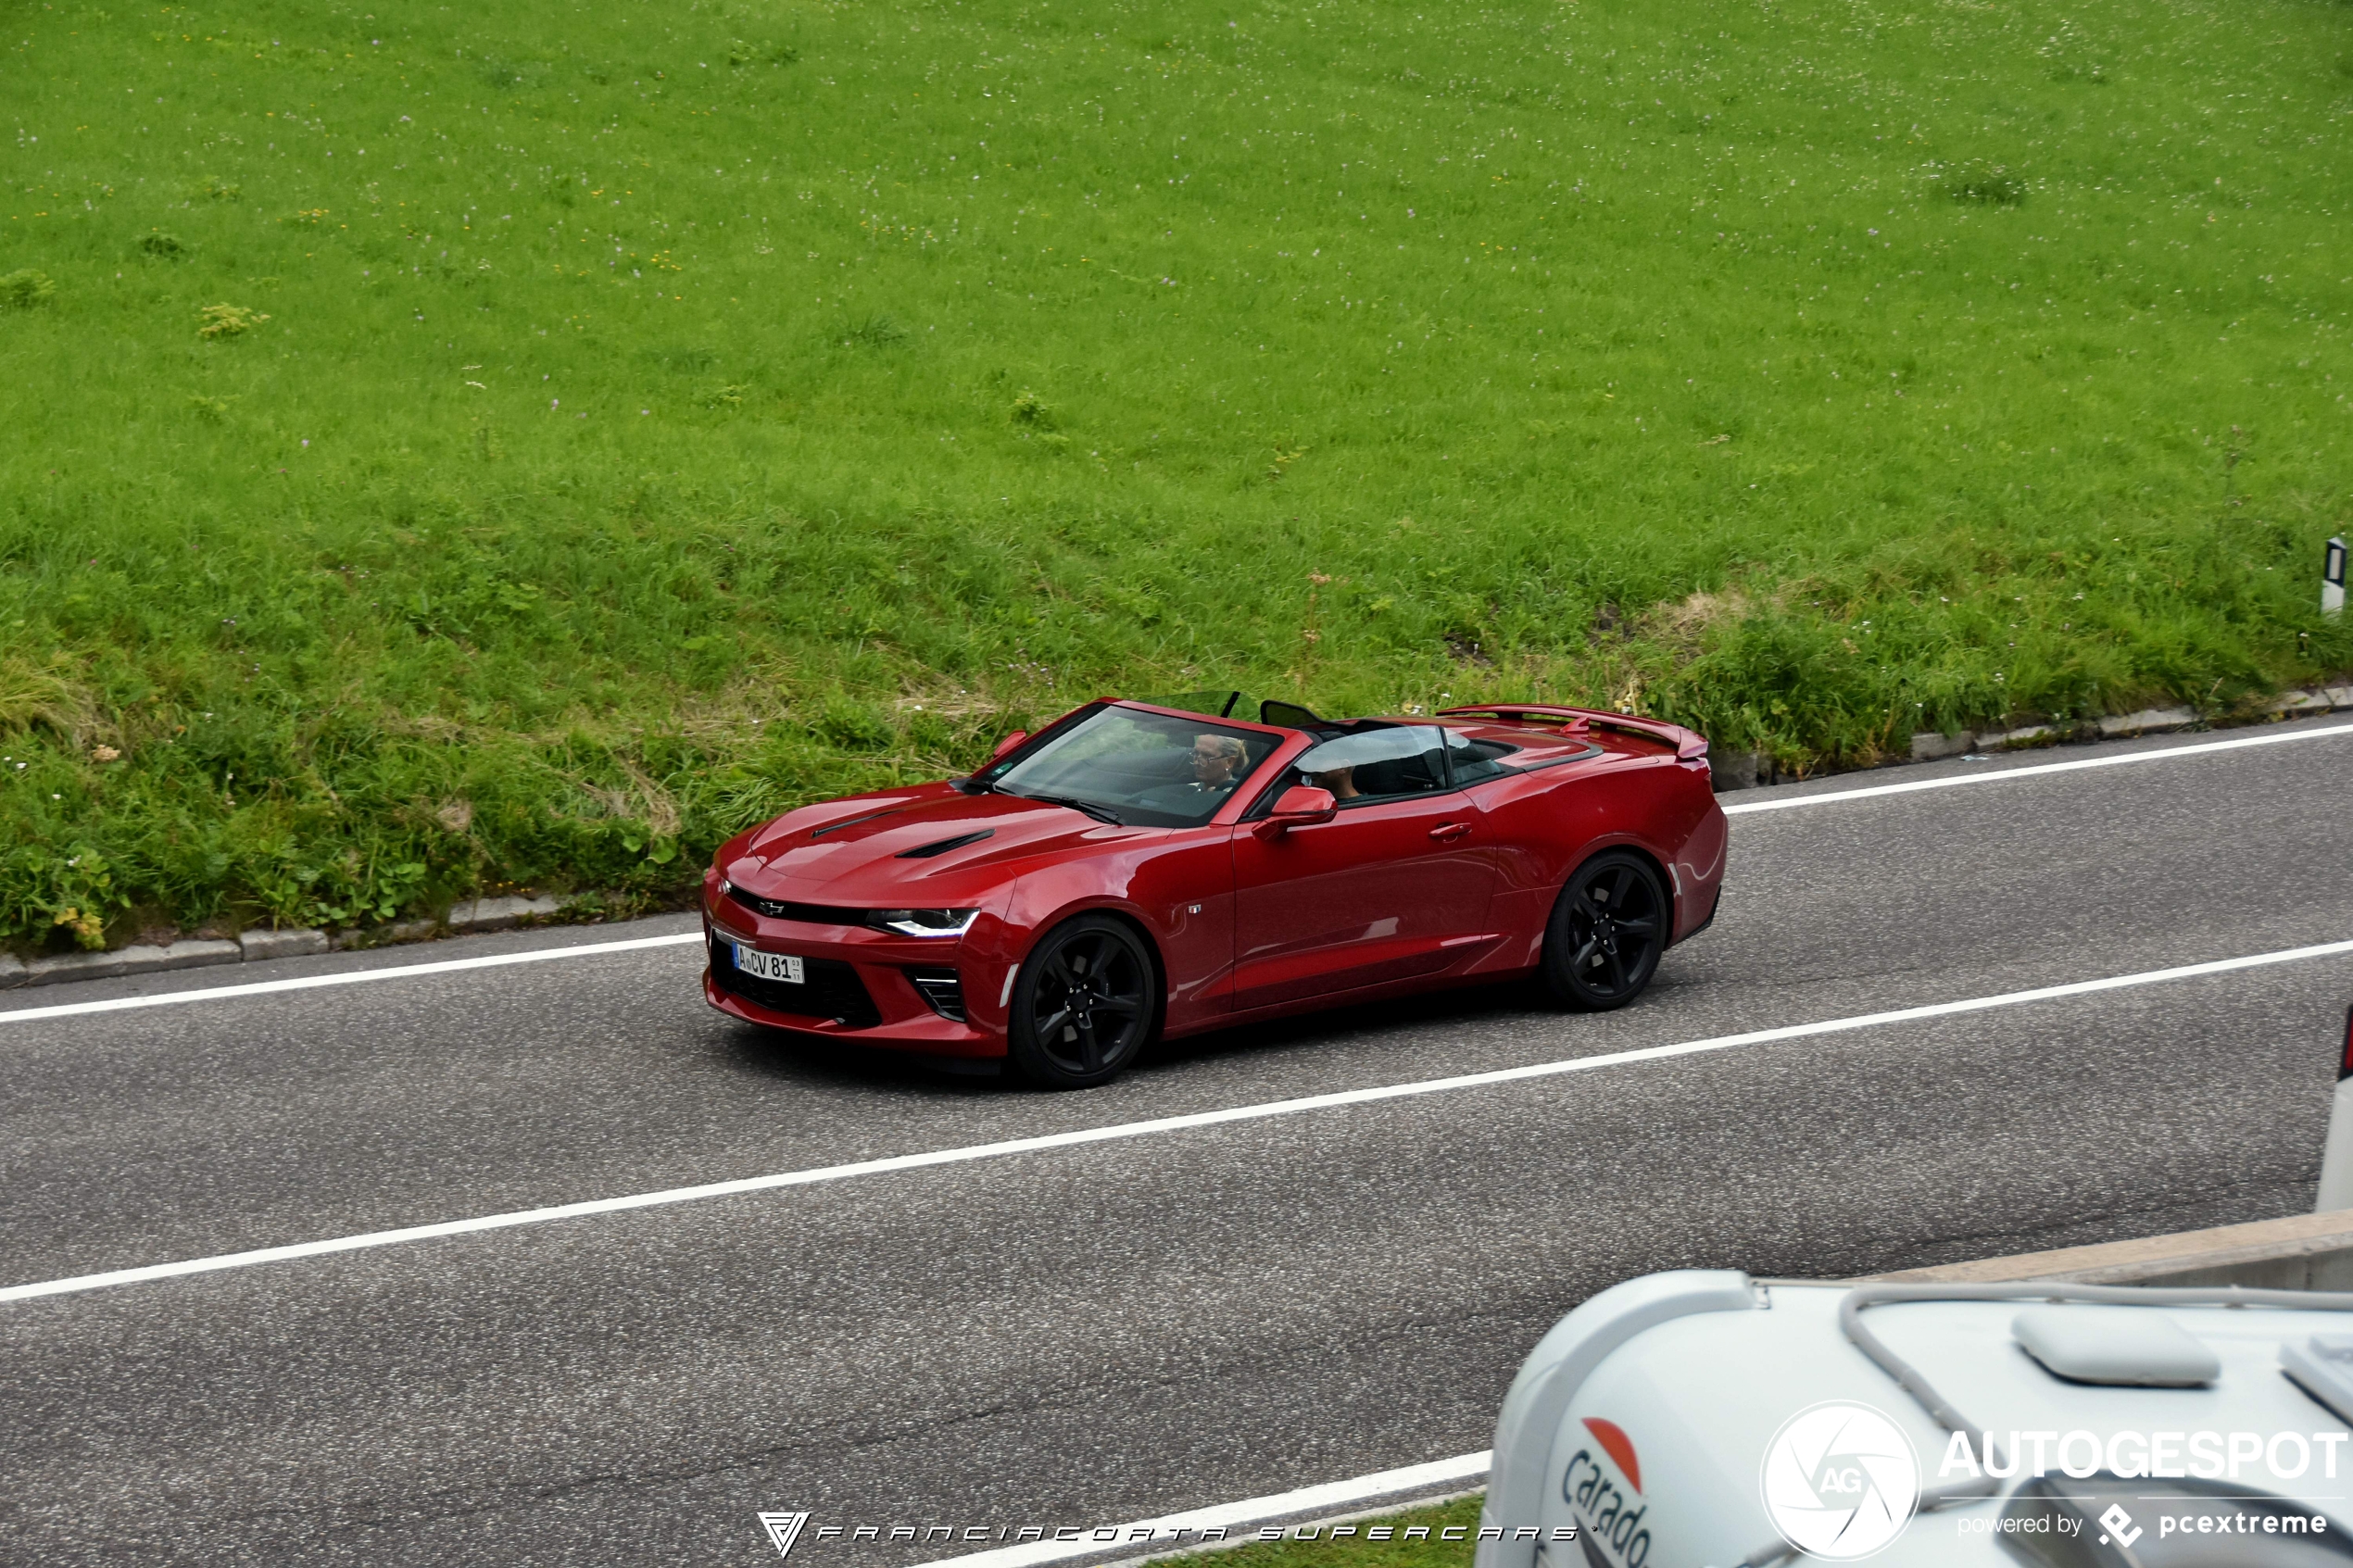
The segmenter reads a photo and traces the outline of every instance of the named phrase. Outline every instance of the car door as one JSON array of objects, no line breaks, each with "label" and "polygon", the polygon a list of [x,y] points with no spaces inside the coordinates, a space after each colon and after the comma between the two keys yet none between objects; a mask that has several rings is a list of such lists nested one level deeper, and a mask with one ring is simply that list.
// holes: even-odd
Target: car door
[{"label": "car door", "polygon": [[1319,745],[1289,767],[1272,792],[1302,783],[1334,789],[1340,807],[1329,822],[1293,826],[1277,834],[1247,820],[1235,829],[1235,1009],[1246,1010],[1438,972],[1455,962],[1482,939],[1496,872],[1485,850],[1481,812],[1466,793],[1449,787],[1441,732],[1432,726],[1386,726]]}]

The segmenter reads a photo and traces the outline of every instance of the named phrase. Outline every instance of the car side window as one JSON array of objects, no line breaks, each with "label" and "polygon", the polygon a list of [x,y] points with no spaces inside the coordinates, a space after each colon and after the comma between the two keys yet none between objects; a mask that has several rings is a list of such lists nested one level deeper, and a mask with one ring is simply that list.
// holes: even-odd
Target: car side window
[{"label": "car side window", "polygon": [[1303,784],[1328,790],[1342,809],[1380,801],[1443,792],[1447,787],[1443,732],[1433,726],[1387,726],[1330,739],[1306,751],[1286,771],[1284,785]]},{"label": "car side window", "polygon": [[1453,784],[1458,787],[1509,771],[1503,759],[1516,752],[1519,748],[1504,743],[1474,739],[1448,730],[1444,734]]}]

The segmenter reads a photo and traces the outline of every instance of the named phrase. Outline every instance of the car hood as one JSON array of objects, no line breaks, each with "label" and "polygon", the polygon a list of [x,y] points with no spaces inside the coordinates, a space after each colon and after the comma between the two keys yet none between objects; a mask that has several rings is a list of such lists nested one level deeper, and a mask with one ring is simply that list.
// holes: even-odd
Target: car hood
[{"label": "car hood", "polygon": [[858,907],[950,907],[973,901],[1042,856],[1165,832],[1158,829],[1119,827],[1095,821],[1076,810],[1002,795],[967,796],[941,785],[923,791],[837,802],[787,814],[755,833],[736,859],[719,869],[729,880],[755,896],[781,900]]}]

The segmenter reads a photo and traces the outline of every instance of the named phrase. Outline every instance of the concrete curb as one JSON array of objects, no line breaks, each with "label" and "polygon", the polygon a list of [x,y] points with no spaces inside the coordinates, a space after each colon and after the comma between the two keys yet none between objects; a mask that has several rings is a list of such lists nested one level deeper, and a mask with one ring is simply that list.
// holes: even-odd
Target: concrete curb
[{"label": "concrete curb", "polygon": [[107,978],[242,961],[243,954],[237,943],[224,940],[195,940],[162,946],[135,945],[110,951],[75,953],[37,959],[22,966],[23,976],[16,985],[39,985],[78,980]]},{"label": "concrete curb", "polygon": [[16,988],[357,949],[423,940],[438,935],[497,932],[559,916],[565,903],[556,897],[507,897],[466,901],[454,907],[443,921],[422,920],[337,934],[311,928],[246,931],[233,939],[193,939],[163,945],[135,945],[114,950],[40,957],[29,961],[0,952],[0,989]]},{"label": "concrete curb", "polygon": [[451,932],[486,932],[511,929],[531,920],[549,918],[559,913],[563,903],[553,897],[510,897],[478,900],[453,908],[443,923]]},{"label": "concrete curb", "polygon": [[[2353,710],[2353,685],[2287,693],[2253,715],[2207,717],[2189,708],[2154,709],[2073,725],[2038,724],[2007,729],[1916,733],[1910,737],[1909,756],[1886,765],[1935,761],[1982,752],[2005,751],[2071,742],[2083,743],[2171,733],[2202,727],[2234,727]],[[1768,754],[1743,751],[1710,756],[1717,794],[1784,782]]]},{"label": "concrete curb", "polygon": [[237,938],[245,961],[254,961],[278,958],[323,953],[331,949],[331,941],[326,932],[314,929],[252,930],[242,934]]},{"label": "concrete curb", "polygon": [[2086,1284],[2195,1286],[2233,1285],[2260,1288],[2353,1290],[2353,1210],[2315,1213],[2112,1243],[1982,1260],[1871,1276],[1873,1283],[1928,1284],[1983,1284],[2049,1280]]}]

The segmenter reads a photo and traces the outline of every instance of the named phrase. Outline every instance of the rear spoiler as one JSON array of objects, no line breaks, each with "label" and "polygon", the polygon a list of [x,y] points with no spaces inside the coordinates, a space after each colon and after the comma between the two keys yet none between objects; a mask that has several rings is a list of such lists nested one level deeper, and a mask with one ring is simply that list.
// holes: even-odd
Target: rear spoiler
[{"label": "rear spoiler", "polygon": [[1560,724],[1567,733],[1581,733],[1596,727],[1635,734],[1674,746],[1679,760],[1691,761],[1707,757],[1708,740],[1693,732],[1661,721],[1642,719],[1611,712],[1545,704],[1492,704],[1441,709],[1437,717],[1491,717],[1503,722],[1519,724]]}]

